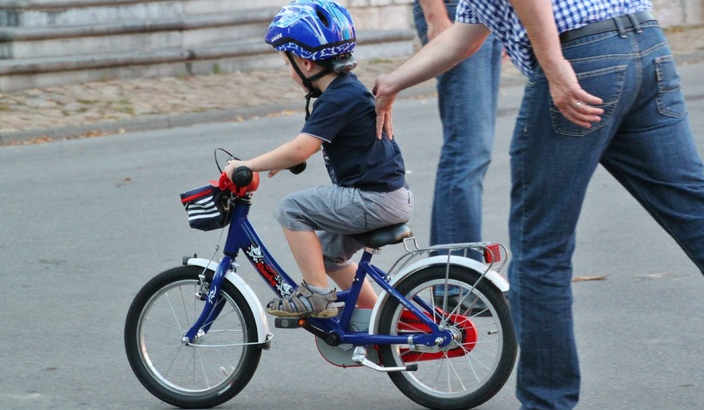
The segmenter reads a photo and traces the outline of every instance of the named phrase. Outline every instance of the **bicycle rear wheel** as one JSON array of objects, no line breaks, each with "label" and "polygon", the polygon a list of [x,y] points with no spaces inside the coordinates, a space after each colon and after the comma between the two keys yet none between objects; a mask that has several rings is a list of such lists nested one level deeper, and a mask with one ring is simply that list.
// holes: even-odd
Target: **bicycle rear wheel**
[{"label": "bicycle rear wheel", "polygon": [[[130,307],[126,320],[124,334],[127,357],[134,372],[140,381],[153,395],[166,402],[182,408],[202,408],[215,406],[232,398],[244,388],[251,378],[258,364],[261,354],[261,345],[257,344],[257,330],[251,309],[243,296],[229,281],[223,281],[222,290],[215,303],[223,306],[222,311],[210,327],[207,333],[201,332],[193,343],[186,345],[182,343],[182,338],[199,316],[205,302],[195,295],[199,289],[198,276],[204,269],[196,266],[182,266],[161,273],[148,282],[135,297]],[[206,280],[212,280],[213,271],[206,271]]]},{"label": "bicycle rear wheel", "polygon": [[[428,267],[414,273],[396,285],[397,290],[442,328],[449,329],[453,334],[453,341],[445,348],[436,347],[400,345],[388,345],[381,347],[382,359],[385,366],[401,366],[411,363],[417,363],[418,371],[398,372],[388,374],[394,383],[407,397],[420,404],[433,409],[464,409],[476,407],[493,397],[506,382],[514,366],[517,350],[516,341],[507,303],[502,293],[485,279],[476,284],[480,274],[460,266],[451,265],[446,289],[446,265]],[[424,332],[430,329],[395,299],[390,297],[381,309],[378,333],[396,335],[413,332]],[[444,289],[452,290],[445,294]]]}]

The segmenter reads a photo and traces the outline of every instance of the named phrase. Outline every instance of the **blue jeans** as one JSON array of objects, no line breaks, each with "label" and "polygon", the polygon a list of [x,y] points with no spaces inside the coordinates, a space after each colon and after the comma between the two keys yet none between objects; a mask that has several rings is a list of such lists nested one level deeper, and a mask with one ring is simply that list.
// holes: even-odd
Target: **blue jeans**
[{"label": "blue jeans", "polygon": [[521,351],[517,372],[517,396],[525,409],[570,409],[576,405],[579,397],[580,375],[572,318],[571,259],[575,246],[575,229],[588,183],[598,164],[602,164],[677,242],[704,273],[704,168],[693,140],[675,66],[666,40],[657,23],[643,23],[643,32],[626,31],[626,38],[610,32],[583,37],[563,44],[563,52],[574,68],[582,88],[604,100],[602,121],[587,129],[571,124],[553,105],[545,76],[538,67],[527,85],[510,148],[512,181],[510,218],[509,227],[513,259],[509,269],[510,290],[509,298]]},{"label": "blue jeans", "polygon": [[[481,236],[483,178],[490,162],[494,134],[502,45],[490,35],[478,52],[437,78],[438,102],[443,131],[443,144],[437,169],[431,223],[431,244],[452,243],[479,241]],[[416,0],[414,10],[414,15],[417,32],[423,44],[427,43],[427,24],[421,8]],[[458,0],[446,0],[449,18],[453,21]]]}]

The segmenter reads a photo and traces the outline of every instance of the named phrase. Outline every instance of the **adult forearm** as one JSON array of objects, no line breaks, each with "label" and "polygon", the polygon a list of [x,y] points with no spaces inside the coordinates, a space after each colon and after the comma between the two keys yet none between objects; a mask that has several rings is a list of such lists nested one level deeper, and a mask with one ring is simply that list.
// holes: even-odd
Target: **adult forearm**
[{"label": "adult forearm", "polygon": [[448,18],[447,9],[443,0],[418,0],[426,20],[427,21],[432,21],[439,17]]},{"label": "adult forearm", "polygon": [[557,67],[564,59],[561,49],[559,35],[553,13],[552,3],[551,0],[510,0],[520,19],[527,32],[532,48],[539,63],[548,78],[550,78]]},{"label": "adult forearm", "polygon": [[480,48],[489,31],[482,25],[457,23],[433,40],[393,72],[387,76],[385,85],[389,87],[388,92],[396,93],[402,90],[437,76],[450,69]]}]

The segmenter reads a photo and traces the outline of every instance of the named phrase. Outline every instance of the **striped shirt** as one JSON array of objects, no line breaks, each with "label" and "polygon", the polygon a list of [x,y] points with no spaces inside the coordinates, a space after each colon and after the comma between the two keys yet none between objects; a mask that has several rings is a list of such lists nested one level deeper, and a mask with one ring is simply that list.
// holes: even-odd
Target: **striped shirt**
[{"label": "striped shirt", "polygon": [[[456,14],[455,22],[470,24],[483,24],[502,42],[510,58],[523,74],[530,76],[536,66],[537,62],[526,32],[509,0],[460,0]],[[553,12],[559,33],[576,29],[591,23],[622,15],[650,9],[652,5],[650,0],[552,0]]]}]

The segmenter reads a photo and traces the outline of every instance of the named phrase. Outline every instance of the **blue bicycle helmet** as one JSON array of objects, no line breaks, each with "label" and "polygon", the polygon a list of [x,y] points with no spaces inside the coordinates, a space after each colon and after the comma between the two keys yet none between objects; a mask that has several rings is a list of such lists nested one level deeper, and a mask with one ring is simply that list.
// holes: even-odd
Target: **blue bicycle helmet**
[{"label": "blue bicycle helmet", "polygon": [[[278,51],[285,52],[292,66],[302,81],[308,92],[306,96],[306,120],[310,114],[309,107],[311,98],[316,98],[321,95],[321,91],[313,85],[314,81],[329,73],[343,73],[351,70],[357,65],[351,55],[356,43],[356,33],[351,16],[345,8],[333,1],[327,0],[294,0],[278,12],[269,27],[264,40]],[[296,63],[292,55],[315,62],[324,69],[310,77],[305,76]]]},{"label": "blue bicycle helmet", "polygon": [[355,46],[356,34],[353,21],[348,11],[342,6],[333,1],[327,0],[294,0],[279,11],[274,18],[268,29],[265,41],[279,51],[290,52],[304,59],[315,61],[325,60],[351,53]]}]

